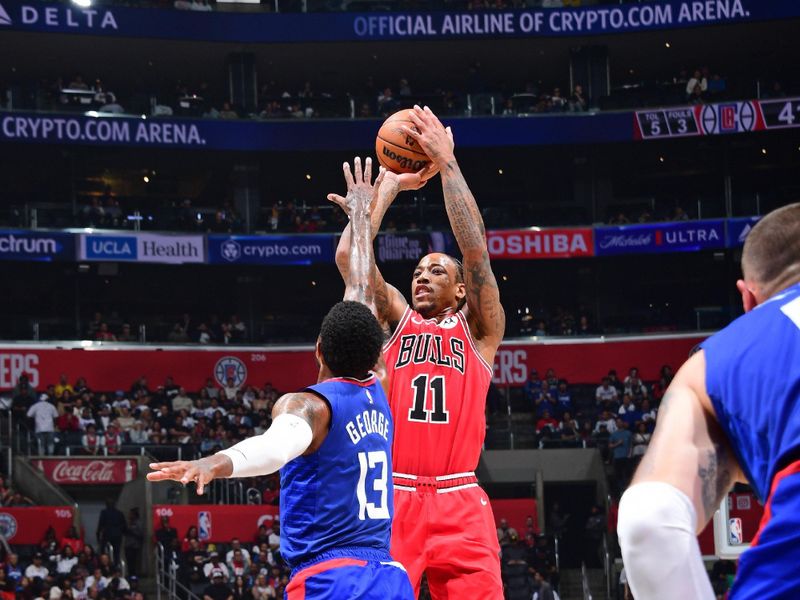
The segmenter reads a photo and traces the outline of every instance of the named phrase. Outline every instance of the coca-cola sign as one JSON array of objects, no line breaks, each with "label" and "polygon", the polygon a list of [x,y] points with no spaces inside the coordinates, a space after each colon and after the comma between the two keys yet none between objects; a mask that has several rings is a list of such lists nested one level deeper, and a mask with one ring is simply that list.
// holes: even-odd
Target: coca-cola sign
[{"label": "coca-cola sign", "polygon": [[133,480],[137,474],[137,465],[135,460],[129,459],[40,459],[35,461],[35,465],[43,472],[48,479],[55,483],[63,485],[104,485],[123,484]]}]

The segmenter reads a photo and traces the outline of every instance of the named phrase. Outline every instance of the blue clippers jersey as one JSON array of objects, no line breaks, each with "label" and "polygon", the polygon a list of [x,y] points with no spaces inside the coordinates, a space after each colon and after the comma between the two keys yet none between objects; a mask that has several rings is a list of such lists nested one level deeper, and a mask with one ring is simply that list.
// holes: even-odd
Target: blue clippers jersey
[{"label": "blue clippers jersey", "polygon": [[786,460],[800,458],[797,453],[800,448],[800,284],[796,284],[738,319],[703,343],[706,365],[706,387],[719,421],[737,455],[740,464],[762,502],[768,498],[773,477]]},{"label": "blue clippers jersey", "polygon": [[281,469],[281,552],[284,559],[293,568],[323,553],[339,549],[362,549],[389,553],[393,499],[391,451],[393,434],[390,408],[380,382],[373,376],[365,381],[340,378],[328,380],[306,389],[327,400],[331,410],[330,430],[320,448],[311,455],[298,457]]}]

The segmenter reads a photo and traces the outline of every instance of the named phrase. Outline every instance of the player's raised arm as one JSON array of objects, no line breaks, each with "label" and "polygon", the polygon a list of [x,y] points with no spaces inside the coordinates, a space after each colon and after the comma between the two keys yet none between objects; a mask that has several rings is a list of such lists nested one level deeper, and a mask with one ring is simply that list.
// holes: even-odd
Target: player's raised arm
[{"label": "player's raised arm", "polygon": [[455,237],[464,259],[464,272],[469,324],[483,356],[491,365],[497,348],[502,340],[505,328],[505,314],[500,302],[498,285],[491,268],[481,213],[455,158],[452,134],[429,108],[415,107],[409,115],[417,130],[404,126],[404,131],[418,142],[431,160],[439,169],[441,174],[446,212]]},{"label": "player's raised arm", "polygon": [[703,530],[735,482],[745,480],[724,435],[716,420],[705,387],[705,360],[703,352],[698,352],[688,360],[675,377],[662,401],[653,438],[629,488],[622,497],[619,514],[618,533],[629,584],[635,597],[659,600],[678,598],[710,599],[714,597],[702,560],[696,536]]},{"label": "player's raised arm", "polygon": [[228,449],[198,460],[152,463],[149,467],[154,470],[146,476],[149,481],[179,481],[185,485],[192,481],[196,483],[197,494],[203,494],[205,486],[215,479],[233,477],[254,477],[273,473],[295,458],[309,451],[313,452],[320,446],[327,433],[331,417],[329,405],[315,395],[308,393],[285,394],[276,402],[272,412],[273,422],[265,433],[244,440]]},{"label": "player's raised arm", "polygon": [[[376,265],[372,244],[383,217],[399,191],[403,189],[418,189],[424,182],[420,183],[423,173],[414,174],[402,179],[398,175],[381,170],[375,182],[371,184],[372,160],[368,156],[362,173],[360,157],[354,160],[355,176],[346,162],[343,166],[347,190],[347,197],[329,193],[328,199],[342,208],[351,220],[344,231],[337,247],[336,262],[346,285],[345,299],[362,301],[369,306],[383,326],[393,327],[399,322],[407,305],[406,300],[398,290],[386,283]],[[352,232],[356,222],[352,213],[355,193],[359,193],[359,202],[363,207],[368,193],[369,202],[366,206],[366,219],[363,208],[357,216],[361,235],[357,241]],[[366,276],[368,286],[363,291],[364,297],[370,297],[369,302],[354,296],[355,288],[362,284]],[[353,269],[359,270],[355,277],[362,282],[353,285]],[[354,265],[354,259],[361,261]]]}]

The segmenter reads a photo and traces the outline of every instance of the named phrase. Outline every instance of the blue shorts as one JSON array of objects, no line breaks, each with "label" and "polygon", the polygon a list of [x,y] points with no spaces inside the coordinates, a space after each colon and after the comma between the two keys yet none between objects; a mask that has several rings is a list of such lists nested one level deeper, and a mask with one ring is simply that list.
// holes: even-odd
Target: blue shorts
[{"label": "blue shorts", "polygon": [[414,600],[415,598],[407,573],[399,562],[381,561],[342,557],[315,563],[294,573],[285,591],[284,600]]},{"label": "blue shorts", "polygon": [[729,600],[792,600],[800,598],[800,523],[800,460],[779,472],[773,479],[772,488],[767,502],[759,531],[750,549],[746,550],[740,558],[737,576],[729,596]]}]

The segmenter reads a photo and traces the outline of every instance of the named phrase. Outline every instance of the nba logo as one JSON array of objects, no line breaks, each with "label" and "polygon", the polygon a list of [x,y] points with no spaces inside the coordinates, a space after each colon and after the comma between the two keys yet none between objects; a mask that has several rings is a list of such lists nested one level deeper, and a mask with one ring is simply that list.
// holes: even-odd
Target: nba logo
[{"label": "nba logo", "polygon": [[202,541],[208,541],[212,535],[212,526],[211,513],[207,511],[198,511],[198,538]]},{"label": "nba logo", "polygon": [[729,543],[732,545],[739,545],[743,543],[743,539],[742,522],[741,518],[729,518]]}]

